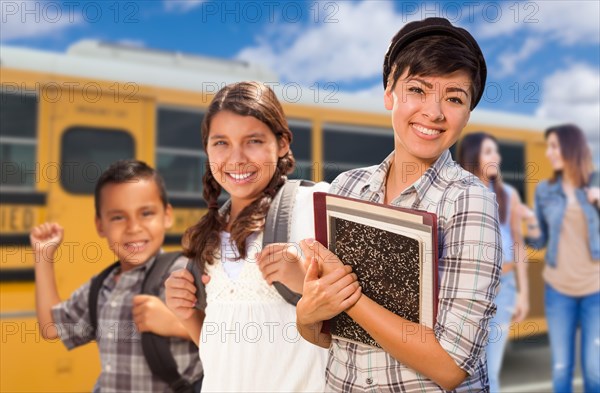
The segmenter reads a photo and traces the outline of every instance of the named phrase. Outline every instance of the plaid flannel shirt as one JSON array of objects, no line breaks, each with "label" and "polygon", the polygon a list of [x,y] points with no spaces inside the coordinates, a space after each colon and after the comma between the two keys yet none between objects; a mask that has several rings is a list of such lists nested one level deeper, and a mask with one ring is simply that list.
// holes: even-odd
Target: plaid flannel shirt
[{"label": "plaid flannel shirt", "polygon": [[[93,391],[110,392],[170,392],[168,385],[157,377],[153,375],[145,359],[141,343],[141,333],[137,330],[132,313],[133,297],[141,293],[145,273],[157,259],[153,258],[146,263],[122,274],[119,266],[113,270],[104,282],[98,297],[98,328],[97,337],[92,337],[88,301],[91,280],[76,290],[69,299],[53,307],[52,314],[61,340],[67,348],[71,349],[97,339],[101,362],[101,372]],[[193,342],[172,336],[170,346],[180,374],[189,381],[196,381],[203,372],[197,348]],[[187,258],[180,257],[171,267],[169,273],[186,267]],[[165,295],[163,286],[158,297],[164,302]],[[115,280],[117,273],[119,278]]]},{"label": "plaid flannel shirt", "polygon": [[[502,254],[495,196],[482,185],[478,179],[455,163],[447,149],[431,167],[424,171],[419,179],[390,203],[395,206],[424,210],[434,213],[438,216],[439,295],[437,320],[434,329],[436,339],[461,369],[468,373],[467,378],[455,391],[462,392],[489,391],[485,355],[488,333],[488,323],[495,313],[494,299],[499,282]],[[328,390],[350,392],[419,392],[444,391],[441,387],[431,380],[397,361],[383,350],[362,344],[348,342],[334,337],[331,347],[326,376]],[[386,176],[394,157],[393,152],[380,165],[352,170],[339,175],[332,184],[330,193],[342,195],[383,204]],[[417,164],[406,164],[404,168],[398,168],[400,173],[419,171]]]}]

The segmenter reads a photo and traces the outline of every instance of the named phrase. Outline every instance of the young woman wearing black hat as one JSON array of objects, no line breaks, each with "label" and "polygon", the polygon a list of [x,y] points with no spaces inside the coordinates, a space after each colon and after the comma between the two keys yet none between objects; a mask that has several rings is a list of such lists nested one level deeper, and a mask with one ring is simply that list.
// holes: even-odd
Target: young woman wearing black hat
[{"label": "young woman wearing black hat", "polygon": [[[308,265],[303,294],[297,308],[298,329],[307,340],[330,349],[326,378],[328,391],[488,391],[488,382],[484,351],[488,334],[488,324],[495,311],[494,300],[499,280],[502,258],[495,197],[474,176],[460,168],[451,158],[448,148],[455,143],[482,95],[486,77],[486,64],[478,44],[466,30],[455,27],[441,17],[406,24],[394,37],[385,57],[383,77],[385,107],[390,110],[394,134],[394,150],[380,165],[344,172],[333,182],[330,192],[374,202],[430,211],[438,216],[439,262],[439,296],[437,320],[434,329],[404,319],[387,310],[357,291],[341,300],[335,288],[345,280],[339,259],[313,239],[301,243]],[[343,340],[321,332],[322,322],[345,310],[382,348]],[[414,173],[415,166],[422,169]]]}]

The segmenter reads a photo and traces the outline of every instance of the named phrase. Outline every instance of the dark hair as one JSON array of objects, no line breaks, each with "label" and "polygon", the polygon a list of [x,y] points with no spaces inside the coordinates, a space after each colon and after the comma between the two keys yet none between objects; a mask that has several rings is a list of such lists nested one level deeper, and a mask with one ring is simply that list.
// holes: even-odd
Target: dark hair
[{"label": "dark hair", "polygon": [[471,99],[471,111],[474,107],[483,88],[482,84],[479,59],[467,45],[454,37],[441,35],[419,38],[407,44],[392,62],[388,83],[393,90],[403,72],[408,71],[408,76],[438,76],[450,74],[457,71],[466,71],[472,83],[470,87]]},{"label": "dark hair", "polygon": [[[468,134],[461,141],[458,147],[458,162],[463,168],[472,173],[479,178],[483,178],[485,168],[481,168],[480,156],[483,143],[488,138],[498,145],[497,139],[493,136],[487,133],[481,131]],[[500,176],[487,179],[492,184],[499,207],[499,214],[500,222],[504,223],[507,219],[507,207],[509,202],[503,186],[502,180]],[[500,173],[500,167],[497,172]]]},{"label": "dark hair", "polygon": [[[546,141],[552,133],[557,136],[563,161],[565,165],[564,171],[568,172],[570,176],[574,180],[577,187],[582,187],[588,184],[589,179],[594,169],[593,167],[592,156],[584,134],[580,128],[572,124],[567,124],[550,127],[545,132]],[[562,171],[555,171],[550,181],[555,182]]]},{"label": "dark hair", "polygon": [[[201,126],[202,141],[205,151],[207,147],[211,122],[214,116],[221,111],[228,111],[243,116],[251,116],[267,125],[278,141],[284,140],[291,144],[292,140],[292,135],[282,108],[274,92],[266,85],[256,82],[241,82],[226,86],[217,93],[210,104]],[[221,193],[221,187],[212,174],[209,163],[207,163],[203,179],[203,196],[208,205],[209,209],[199,222],[186,230],[183,239],[184,254],[189,258],[196,260],[202,270],[206,264],[212,264],[215,250],[220,246],[220,232],[226,227],[225,217],[218,212],[218,198]],[[295,165],[295,160],[290,149],[284,157],[279,158],[271,180],[263,191],[262,195],[242,210],[231,227],[231,237],[237,247],[240,259],[246,257],[246,240],[250,234],[261,231],[272,200],[279,189],[285,182],[289,173],[293,172]]]},{"label": "dark hair", "polygon": [[101,195],[101,191],[107,184],[118,184],[130,182],[140,179],[152,179],[158,187],[161,201],[166,209],[168,202],[166,189],[164,181],[162,177],[156,170],[149,166],[144,162],[134,159],[118,160],[110,165],[101,175],[95,187],[94,198],[96,217],[100,218]]}]

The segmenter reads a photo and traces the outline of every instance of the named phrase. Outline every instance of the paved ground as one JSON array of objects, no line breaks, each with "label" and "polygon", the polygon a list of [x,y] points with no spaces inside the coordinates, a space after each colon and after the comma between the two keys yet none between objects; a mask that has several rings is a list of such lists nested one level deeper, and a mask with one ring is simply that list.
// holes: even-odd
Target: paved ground
[{"label": "paved ground", "polygon": [[[505,354],[501,376],[501,391],[507,393],[552,392],[551,373],[551,355],[547,336],[541,336],[524,341],[510,342],[508,346]],[[574,392],[583,392],[582,380],[580,370],[578,365],[575,377]]]}]

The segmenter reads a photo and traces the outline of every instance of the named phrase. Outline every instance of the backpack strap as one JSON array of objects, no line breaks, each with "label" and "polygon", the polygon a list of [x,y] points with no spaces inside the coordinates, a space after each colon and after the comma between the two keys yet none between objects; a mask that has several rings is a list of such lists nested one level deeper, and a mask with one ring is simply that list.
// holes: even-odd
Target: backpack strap
[{"label": "backpack strap", "polygon": [[207,305],[206,298],[206,291],[204,283],[202,281],[202,276],[204,272],[200,270],[200,268],[196,260],[190,258],[186,266],[186,270],[190,272],[194,278],[194,284],[196,287],[196,292],[195,294],[197,302],[195,308],[199,310],[205,311]]},{"label": "backpack strap", "polygon": [[177,259],[182,256],[182,252],[171,252],[167,253],[162,253],[157,255],[155,262],[146,273],[144,279],[142,286],[142,293],[158,296],[160,290],[164,284],[164,282],[170,268]]},{"label": "backpack strap", "polygon": [[272,200],[266,220],[263,237],[263,245],[274,243],[284,243],[289,241],[291,229],[291,222],[296,195],[300,186],[311,187],[315,183],[305,180],[288,180],[281,188]]},{"label": "backpack strap", "polygon": [[[193,389],[191,383],[185,379],[179,374],[175,360],[171,352],[170,345],[170,338],[162,336],[149,332],[143,332],[141,342],[145,359],[153,375],[159,378],[168,384],[175,393],[192,393]],[[164,283],[167,274],[172,265],[182,254],[181,252],[172,252],[159,254],[154,263],[146,273],[142,286],[142,293],[157,296]]]},{"label": "backpack strap", "polygon": [[[305,180],[288,180],[281,188],[272,200],[267,216],[263,236],[263,247],[272,243],[284,243],[289,242],[293,210],[297,192],[300,186],[314,186],[313,182]],[[280,282],[272,283],[278,292],[289,304],[296,305],[301,297],[301,295],[293,291]]]},{"label": "backpack strap", "polygon": [[88,296],[88,306],[90,317],[90,324],[92,328],[91,335],[93,338],[97,338],[98,318],[98,300],[100,291],[104,282],[111,272],[120,265],[119,260],[107,267],[96,276],[92,279]]}]

